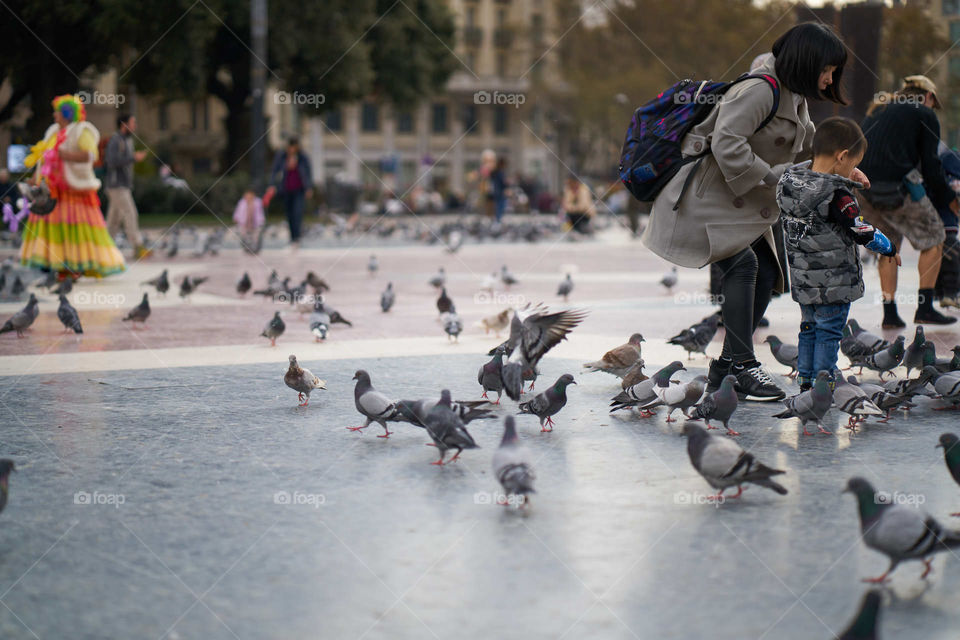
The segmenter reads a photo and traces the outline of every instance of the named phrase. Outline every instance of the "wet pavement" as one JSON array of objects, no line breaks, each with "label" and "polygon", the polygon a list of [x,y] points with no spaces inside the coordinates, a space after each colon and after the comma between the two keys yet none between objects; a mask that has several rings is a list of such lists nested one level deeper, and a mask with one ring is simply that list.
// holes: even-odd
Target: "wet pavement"
[{"label": "wet pavement", "polygon": [[[339,249],[267,253],[262,262],[234,252],[206,261],[146,261],[119,278],[80,286],[89,296],[83,339],[60,333],[50,297],[28,338],[0,335],[1,456],[16,460],[8,504],[0,519],[0,638],[620,638],[832,638],[851,621],[866,587],[859,580],[885,571],[887,559],[862,545],[853,498],[840,492],[853,474],[916,502],[946,525],[960,529],[960,488],[950,479],[936,444],[941,431],[960,430],[955,413],[932,411],[933,401],[851,435],[833,410],[825,423],[837,435],[802,437],[796,420],[775,420],[776,406],[744,403],[732,419],[742,445],[769,465],[785,470],[786,497],[752,486],[737,500],[708,504],[709,487],[690,466],[679,424],[606,412],[620,382],[602,373],[580,374],[581,365],[641,330],[649,372],[684,353],[663,340],[709,312],[703,271],[682,271],[679,291],[666,295],[657,286],[664,264],[630,241],[612,238],[607,242],[469,246],[453,257],[434,247],[377,248],[382,271],[372,279],[363,270],[370,252]],[[554,287],[568,268],[578,283],[569,305],[589,308],[591,317],[543,361],[540,389],[565,371],[578,378],[553,433],[541,433],[533,415],[518,418],[520,437],[533,453],[538,492],[523,513],[493,504],[498,487],[489,465],[503,426],[500,419],[472,423],[470,430],[481,447],[442,469],[428,464],[436,455],[422,429],[400,424],[388,440],[344,429],[360,423],[352,398],[354,369],[367,368],[376,388],[395,398],[431,397],[447,385],[456,398],[477,398],[476,371],[497,339],[472,324],[515,297],[557,304]],[[272,302],[236,299],[231,286],[245,263],[258,264],[257,287],[273,265],[283,274],[313,268],[332,281],[331,300],[356,326],[334,330],[326,344],[312,344],[305,322],[288,310],[290,328],[275,350],[255,336],[272,313]],[[960,624],[960,557],[941,553],[929,581],[920,581],[920,563],[901,564],[885,594],[882,638],[956,638]],[[139,283],[164,267],[212,275],[209,286],[191,302],[159,301],[146,330],[133,332],[99,293],[139,299]],[[468,326],[459,345],[448,343],[435,319],[434,294],[424,282],[443,263],[451,273],[451,291]],[[328,384],[302,409],[281,378],[290,352]],[[483,274],[507,261],[522,284],[491,299],[476,295]],[[795,337],[799,313],[782,297],[770,308],[771,332]],[[377,311],[378,293],[389,277],[399,284],[397,308],[387,317]],[[854,305],[853,316],[872,329],[874,277],[866,300]],[[960,339],[956,331],[929,332],[942,354]],[[702,373],[707,360],[697,357],[680,379]],[[903,273],[906,288],[916,268]]]}]

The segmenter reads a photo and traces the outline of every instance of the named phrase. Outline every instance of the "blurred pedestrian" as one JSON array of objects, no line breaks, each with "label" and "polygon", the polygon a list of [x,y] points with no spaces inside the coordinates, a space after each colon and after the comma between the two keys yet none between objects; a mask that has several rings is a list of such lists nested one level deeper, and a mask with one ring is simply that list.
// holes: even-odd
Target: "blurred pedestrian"
[{"label": "blurred pedestrian", "polygon": [[233,213],[233,219],[244,250],[250,253],[257,253],[259,249],[259,239],[260,231],[265,222],[264,202],[257,196],[253,187],[248,187],[238,202]]},{"label": "blurred pedestrian", "polygon": [[127,240],[134,249],[134,256],[136,260],[149,256],[150,252],[143,246],[138,224],[138,211],[132,195],[133,181],[133,165],[145,159],[147,151],[134,151],[133,136],[136,130],[136,117],[130,114],[122,114],[117,119],[117,131],[110,139],[105,149],[106,191],[108,198],[108,207],[106,219],[107,229],[111,236],[115,237],[118,230],[122,227]]},{"label": "blurred pedestrian", "polygon": [[11,182],[11,177],[9,171],[6,169],[0,169],[0,205],[7,204],[14,206],[19,195],[14,182]]},{"label": "blurred pedestrian", "polygon": [[[905,77],[901,89],[864,119],[862,126],[868,141],[868,148],[861,168],[871,177],[872,185],[862,193],[861,207],[865,220],[880,230],[901,249],[904,237],[920,252],[918,306],[914,319],[914,323],[943,325],[955,322],[957,318],[943,315],[932,307],[946,232],[938,210],[943,207],[956,214],[958,205],[956,196],[946,183],[937,151],[940,140],[940,125],[934,109],[941,108],[934,83],[926,76]],[[898,265],[892,258],[882,257],[877,261],[883,296],[883,329],[903,328],[905,324],[898,314],[896,300]],[[922,186],[918,179],[907,185],[907,175],[917,170],[922,178]]]},{"label": "blurred pedestrian", "polygon": [[[960,242],[958,242],[958,214],[948,206],[937,209],[946,230],[940,269],[935,287],[936,296],[940,301],[941,308],[960,308]],[[937,151],[948,185],[955,194],[960,194],[960,154],[955,149],[951,149],[941,141]]]},{"label": "blurred pedestrian", "polygon": [[493,202],[495,220],[497,224],[501,223],[507,204],[507,190],[508,188],[506,170],[507,162],[505,158],[501,157],[497,159],[495,167],[490,176],[491,191]]},{"label": "blurred pedestrian", "polygon": [[493,187],[491,177],[496,168],[497,160],[496,153],[490,149],[486,149],[481,154],[480,166],[477,172],[479,205],[483,214],[488,217],[493,218],[495,214],[495,210],[493,192]]},{"label": "blurred pedestrian", "polygon": [[565,182],[562,200],[562,210],[572,231],[584,235],[591,233],[590,222],[595,212],[595,208],[592,195],[589,188],[575,174],[569,174]]},{"label": "blurred pedestrian", "polygon": [[312,197],[312,173],[309,159],[300,149],[299,140],[292,136],[288,141],[286,149],[278,152],[275,157],[271,172],[271,182],[273,187],[282,197],[290,233],[291,246],[295,248],[299,246],[302,230],[302,226],[306,199]]}]

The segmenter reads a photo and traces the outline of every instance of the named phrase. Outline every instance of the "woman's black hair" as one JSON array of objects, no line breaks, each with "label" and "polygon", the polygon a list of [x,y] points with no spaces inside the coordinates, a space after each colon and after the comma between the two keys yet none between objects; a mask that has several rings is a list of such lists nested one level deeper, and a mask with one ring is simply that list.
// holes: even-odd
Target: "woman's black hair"
[{"label": "woman's black hair", "polygon": [[[848,56],[846,46],[830,27],[820,23],[808,22],[793,27],[777,39],[772,48],[772,52],[776,59],[775,70],[778,77],[786,88],[809,99],[828,100],[843,105],[848,104],[842,89],[842,72]],[[829,64],[836,67],[832,83],[823,91],[819,90],[818,84],[819,76]]]}]

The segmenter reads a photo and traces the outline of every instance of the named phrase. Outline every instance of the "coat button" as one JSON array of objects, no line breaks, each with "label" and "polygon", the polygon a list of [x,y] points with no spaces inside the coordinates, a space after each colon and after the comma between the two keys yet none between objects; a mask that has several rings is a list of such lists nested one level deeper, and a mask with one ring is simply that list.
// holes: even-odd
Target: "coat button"
[{"label": "coat button", "polygon": [[744,204],[744,201],[742,197],[736,197],[733,201],[733,206],[737,208],[741,208]]},{"label": "coat button", "polygon": [[765,207],[760,210],[760,213],[761,217],[765,218],[765,219],[770,217],[770,209]]},{"label": "coat button", "polygon": [[777,146],[781,146],[785,144],[786,140],[784,137],[780,136],[775,139],[774,144]]},{"label": "coat button", "polygon": [[697,142],[693,145],[695,152],[700,152],[702,149],[702,144],[701,142]]}]

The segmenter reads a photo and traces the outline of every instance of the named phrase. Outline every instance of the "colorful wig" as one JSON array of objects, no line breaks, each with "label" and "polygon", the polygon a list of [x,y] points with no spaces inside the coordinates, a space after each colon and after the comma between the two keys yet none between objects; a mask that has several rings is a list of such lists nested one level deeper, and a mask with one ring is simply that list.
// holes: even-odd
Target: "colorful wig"
[{"label": "colorful wig", "polygon": [[71,122],[77,122],[86,120],[85,106],[79,95],[64,94],[53,99],[52,103],[55,111],[57,111],[67,120]]}]

